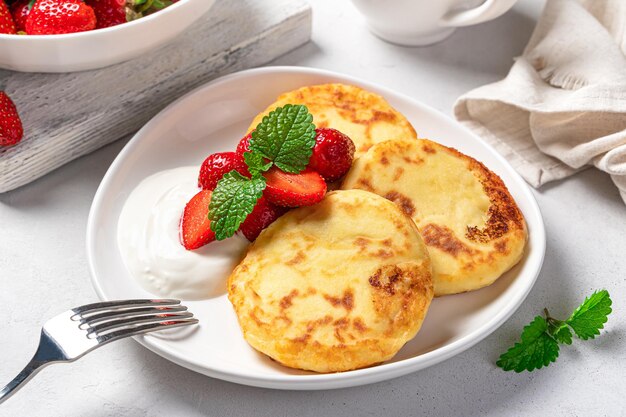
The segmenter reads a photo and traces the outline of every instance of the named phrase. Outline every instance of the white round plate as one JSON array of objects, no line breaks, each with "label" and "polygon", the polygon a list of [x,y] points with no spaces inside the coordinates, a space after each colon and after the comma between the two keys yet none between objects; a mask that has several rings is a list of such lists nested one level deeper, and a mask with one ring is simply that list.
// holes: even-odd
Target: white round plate
[{"label": "white round plate", "polygon": [[354,386],[386,380],[425,368],[449,358],[469,348],[497,329],[520,305],[531,289],[541,268],[545,250],[545,231],[539,209],[528,187],[507,162],[480,139],[443,114],[413,99],[377,85],[337,73],[297,67],[269,67],[236,73],[216,80],[190,93],[173,103],[142,128],[120,153],[107,172],[94,198],[87,226],[87,253],[94,286],[101,299],[155,298],[140,287],[125,269],[117,245],[117,224],[121,209],[129,193],[147,176],[162,170],[189,165],[199,165],[208,154],[219,151],[233,150],[252,119],[281,93],[307,85],[335,82],[357,85],[382,95],[411,121],[419,135],[452,146],[484,163],[502,178],[522,210],[529,228],[529,240],[525,256],[521,262],[491,286],[474,292],[434,299],[421,331],[391,361],[369,368],[341,373],[315,374],[286,368],[252,349],[243,338],[234,312],[225,294],[209,300],[184,302],[201,322],[197,329],[172,335],[149,335],[137,337],[137,341],[156,353],[178,364],[206,375],[242,384],[279,389],[327,389]]}]

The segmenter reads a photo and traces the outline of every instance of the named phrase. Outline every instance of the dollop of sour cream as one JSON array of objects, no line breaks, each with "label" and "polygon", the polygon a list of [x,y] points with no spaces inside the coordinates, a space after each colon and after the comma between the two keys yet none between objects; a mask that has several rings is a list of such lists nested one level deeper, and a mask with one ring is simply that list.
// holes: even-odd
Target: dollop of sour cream
[{"label": "dollop of sour cream", "polygon": [[182,167],[157,173],[145,179],[134,189],[125,202],[118,223],[118,245],[126,268],[144,289],[158,296],[192,300],[207,299],[226,293],[226,280],[241,258],[249,242],[243,237],[238,235],[222,241],[211,243],[199,249],[191,251],[185,249],[180,242],[179,233],[180,219],[186,203],[199,191],[197,187],[197,167]]}]

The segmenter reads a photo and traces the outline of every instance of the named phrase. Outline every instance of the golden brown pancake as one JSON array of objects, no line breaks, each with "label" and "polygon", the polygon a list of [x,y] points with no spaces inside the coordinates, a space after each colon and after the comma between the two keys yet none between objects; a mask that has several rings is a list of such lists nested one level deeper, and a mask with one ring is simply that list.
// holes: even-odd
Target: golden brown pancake
[{"label": "golden brown pancake", "polygon": [[436,296],[459,293],[478,289],[489,285],[518,262],[522,257],[527,237],[527,229],[521,212],[501,179],[481,163],[453,149],[428,140],[421,139],[388,141],[375,145],[366,154],[356,161],[342,184],[342,189],[361,189],[376,193],[396,203],[416,224],[428,248],[433,266],[433,278]]},{"label": "golden brown pancake", "polygon": [[412,126],[404,116],[389,105],[383,97],[354,86],[342,84],[325,84],[305,87],[280,95],[277,100],[255,118],[249,127],[248,132],[254,130],[264,117],[274,109],[288,104],[299,104],[306,105],[314,118],[314,122],[317,128],[334,128],[349,136],[355,144],[356,148],[355,157],[359,156],[376,143],[383,141],[395,139],[416,139],[417,135]]},{"label": "golden brown pancake", "polygon": [[320,372],[346,371],[376,364],[389,359],[419,331],[433,295],[430,262],[426,248],[413,222],[392,203],[374,194],[359,190],[329,192],[323,201],[313,206],[292,210],[280,218],[264,231],[250,247],[246,256],[229,278],[229,298],[235,309],[245,338],[252,347],[289,367]]}]

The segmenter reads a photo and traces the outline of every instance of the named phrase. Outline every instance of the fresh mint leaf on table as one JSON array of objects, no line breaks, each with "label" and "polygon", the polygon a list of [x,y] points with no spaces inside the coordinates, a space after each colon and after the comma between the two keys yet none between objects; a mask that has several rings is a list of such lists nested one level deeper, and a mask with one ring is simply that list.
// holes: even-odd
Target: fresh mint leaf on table
[{"label": "fresh mint leaf on table", "polygon": [[506,371],[513,370],[517,372],[521,372],[525,370],[530,371],[546,366],[555,361],[559,353],[559,346],[555,339],[550,336],[547,331],[548,327],[547,321],[542,316],[537,316],[533,321],[524,328],[521,337],[521,342],[516,344],[505,353],[500,356],[497,365]]},{"label": "fresh mint leaf on table", "polygon": [[227,173],[218,183],[212,194],[208,216],[211,221],[211,229],[215,234],[217,240],[222,240],[234,235],[241,224],[252,211],[266,186],[266,180],[261,174],[275,165],[284,172],[298,174],[308,165],[315,142],[315,126],[312,122],[313,118],[306,106],[288,104],[283,107],[278,107],[265,117],[252,133],[249,152],[244,153],[243,157],[252,178],[247,178],[234,170]]},{"label": "fresh mint leaf on table", "polygon": [[312,154],[312,149],[315,144],[315,126],[312,122],[313,118],[306,106],[288,104],[283,107],[279,107],[268,114],[251,134],[250,149],[268,159],[275,165],[284,172],[296,174],[302,171],[307,165]]},{"label": "fresh mint leaf on table", "polygon": [[547,309],[544,310],[546,317],[537,316],[531,323],[524,327],[521,337],[521,341],[502,354],[496,364],[506,371],[514,370],[515,372],[532,371],[555,362],[559,354],[559,343],[568,345],[572,344],[572,330],[580,339],[585,340],[592,338],[599,334],[612,310],[611,306],[612,302],[607,289],[595,292],[582,303],[567,320],[563,321],[552,318]]},{"label": "fresh mint leaf on table", "polygon": [[600,334],[599,330],[603,328],[604,323],[608,320],[607,316],[612,312],[611,306],[612,302],[607,291],[596,292],[586,299],[582,305],[578,307],[566,322],[580,339],[586,340]]}]

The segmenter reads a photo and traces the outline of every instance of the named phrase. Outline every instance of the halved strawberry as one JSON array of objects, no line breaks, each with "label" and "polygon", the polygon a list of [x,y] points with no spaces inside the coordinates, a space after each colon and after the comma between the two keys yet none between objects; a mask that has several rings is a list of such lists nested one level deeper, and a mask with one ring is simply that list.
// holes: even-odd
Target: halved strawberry
[{"label": "halved strawberry", "polygon": [[283,207],[296,207],[312,205],[322,200],[327,190],[326,182],[317,172],[310,169],[306,169],[298,174],[290,174],[282,171],[276,167],[272,167],[270,170],[263,174],[267,181],[267,186],[264,194],[270,202]]},{"label": "halved strawberry", "polygon": [[240,230],[248,240],[252,242],[258,237],[261,232],[288,210],[287,208],[274,205],[263,196],[258,200],[256,205],[252,212],[246,218],[244,222],[240,225]]},{"label": "halved strawberry", "polygon": [[185,207],[181,220],[181,241],[183,245],[187,250],[191,250],[199,248],[215,240],[215,234],[210,228],[210,221],[208,218],[209,205],[211,200],[212,191],[208,190],[201,190],[189,201]]},{"label": "halved strawberry", "polygon": [[209,155],[202,164],[198,180],[198,184],[200,188],[211,190],[215,189],[218,181],[227,173],[233,170],[237,171],[243,175],[249,176],[247,167],[242,156],[234,152],[222,152]]}]

